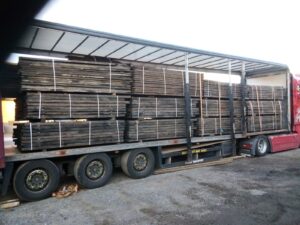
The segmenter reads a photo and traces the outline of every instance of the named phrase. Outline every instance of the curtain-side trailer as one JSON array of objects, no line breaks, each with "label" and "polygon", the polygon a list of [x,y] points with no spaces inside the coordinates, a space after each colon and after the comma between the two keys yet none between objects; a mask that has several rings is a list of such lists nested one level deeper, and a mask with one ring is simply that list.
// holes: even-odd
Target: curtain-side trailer
[{"label": "curtain-side trailer", "polygon": [[[286,65],[264,61],[169,45],[89,30],[41,21],[35,21],[16,48],[15,52],[56,57],[63,57],[68,59],[99,60],[106,60],[110,62],[114,60],[126,61],[127,63],[151,65],[165,69],[166,68],[181,71],[183,76],[184,104],[185,137],[140,141],[125,143],[70,147],[63,147],[49,150],[24,152],[17,148],[5,149],[4,144],[4,139],[2,117],[0,116],[0,168],[3,174],[2,191],[3,196],[11,183],[16,193],[22,200],[29,201],[45,198],[57,189],[61,175],[72,175],[81,186],[87,188],[94,188],[102,186],[108,182],[114,167],[120,166],[126,175],[133,178],[143,178],[152,174],[155,168],[164,168],[204,162],[242,153],[246,153],[255,156],[262,156],[269,152],[274,152],[297,148],[300,144],[299,130],[300,122],[299,116],[300,106],[300,79],[290,74]],[[226,100],[229,110],[228,120],[229,132],[222,134],[222,128],[218,129],[218,135],[192,134],[192,126],[191,103],[194,99],[189,92],[191,83],[188,76],[194,71],[207,72],[240,76],[241,97],[238,104],[234,106],[233,86],[231,82],[228,83],[228,95]],[[272,101],[266,103],[271,104],[275,113],[273,117],[273,128],[262,130],[261,107],[265,102],[259,102],[258,91],[261,85],[273,86],[278,85],[284,87],[279,105],[275,97]],[[209,104],[205,103],[205,98],[201,95],[196,97],[201,116],[197,119],[201,128],[203,110],[209,108]],[[251,99],[245,96],[247,84],[252,85],[256,106],[252,104]],[[18,93],[7,92],[5,85],[2,81],[1,91],[2,97],[16,98]],[[253,113],[253,107],[258,107],[257,123],[261,127],[255,128],[255,123],[251,123],[251,119],[255,119]],[[219,105],[223,98],[219,95],[215,100]],[[239,109],[241,114],[237,121],[235,112]],[[240,123],[240,132],[236,130],[235,123]],[[277,126],[277,119],[282,125]],[[272,88],[272,96],[276,94]],[[252,116],[247,115],[248,109]]]}]

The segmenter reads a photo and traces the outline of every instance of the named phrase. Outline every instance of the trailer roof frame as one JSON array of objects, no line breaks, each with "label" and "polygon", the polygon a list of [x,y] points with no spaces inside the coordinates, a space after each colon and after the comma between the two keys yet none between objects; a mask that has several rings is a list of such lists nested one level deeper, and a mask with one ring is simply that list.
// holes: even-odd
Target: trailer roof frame
[{"label": "trailer roof frame", "polygon": [[242,74],[242,65],[245,64],[245,68],[246,76],[255,75],[255,74],[275,71],[288,71],[288,66],[284,64],[231,55],[202,50],[162,43],[103,32],[39,20],[35,20],[28,28],[26,33],[15,47],[14,52],[18,53],[40,55],[55,57],[86,56],[102,57],[119,60],[126,60],[145,63],[154,63],[159,65],[172,66],[179,66],[183,67],[185,64],[185,56],[188,55],[189,67],[191,69],[221,73],[228,73],[228,61],[232,63],[231,74]]}]

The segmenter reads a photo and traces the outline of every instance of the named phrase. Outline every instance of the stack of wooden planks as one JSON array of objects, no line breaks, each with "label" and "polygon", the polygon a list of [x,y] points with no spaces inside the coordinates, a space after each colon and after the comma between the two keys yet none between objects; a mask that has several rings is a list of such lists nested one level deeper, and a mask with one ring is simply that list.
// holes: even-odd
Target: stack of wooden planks
[{"label": "stack of wooden planks", "polygon": [[[223,117],[228,117],[230,116],[229,105],[229,100],[221,100],[205,98],[202,102],[202,109],[201,111],[203,115],[203,117],[217,117],[221,115]],[[233,104],[235,117],[236,116],[241,116],[241,101],[235,100],[234,100]]]},{"label": "stack of wooden planks", "polygon": [[19,65],[19,69],[21,76],[21,91],[50,91],[73,92],[83,92],[106,93],[130,93],[131,87],[131,67],[127,64],[115,62],[107,63],[109,62],[74,61],[53,61],[36,59],[20,58]]},{"label": "stack of wooden planks", "polygon": [[[203,96],[209,98],[229,98],[229,83],[215,81],[209,80],[204,80],[203,85]],[[240,99],[241,97],[241,89],[240,84],[232,84],[232,92],[233,98],[237,98]]]},{"label": "stack of wooden planks", "polygon": [[286,116],[287,108],[286,104],[284,100],[286,96],[286,88],[279,86],[260,86],[248,85],[246,94],[247,100],[246,102],[247,106],[247,128],[248,132],[257,132],[273,130],[278,130],[287,129],[287,120]]},{"label": "stack of wooden planks", "polygon": [[[164,97],[154,97],[145,96],[141,97],[131,97],[131,103],[129,109],[129,117],[135,119],[140,119],[161,118],[183,118],[185,111],[185,105],[184,98]],[[191,102],[191,113],[192,117],[198,116],[199,114],[198,100],[192,99]]]},{"label": "stack of wooden planks", "polygon": [[123,137],[124,131],[124,121],[114,120],[100,120],[98,121],[75,121],[40,123],[40,122],[19,124],[14,132],[15,141],[19,149],[24,152],[30,151],[55,149],[58,148],[64,148],[82,146],[86,146],[99,145],[113,143],[119,143],[124,141]]},{"label": "stack of wooden planks", "polygon": [[[146,64],[145,65],[135,64],[133,71],[133,81],[132,94],[144,95],[163,96],[184,96],[184,80],[185,74],[184,70],[174,69],[170,69],[165,67]],[[201,84],[200,77],[200,73],[194,72],[189,72],[190,90],[190,96],[199,96],[199,84]]]},{"label": "stack of wooden planks", "polygon": [[39,92],[26,92],[17,99],[16,103],[17,119],[71,119],[116,118],[124,118],[126,114],[126,107],[130,101],[130,97],[128,96],[104,95],[83,93],[79,94],[75,93]]},{"label": "stack of wooden planks", "polygon": [[127,121],[128,123],[128,132],[126,132],[126,139],[128,142],[143,141],[151,140],[168,139],[181,138],[186,136],[185,131],[186,133],[185,120],[183,119],[152,119],[150,120],[131,120]]}]

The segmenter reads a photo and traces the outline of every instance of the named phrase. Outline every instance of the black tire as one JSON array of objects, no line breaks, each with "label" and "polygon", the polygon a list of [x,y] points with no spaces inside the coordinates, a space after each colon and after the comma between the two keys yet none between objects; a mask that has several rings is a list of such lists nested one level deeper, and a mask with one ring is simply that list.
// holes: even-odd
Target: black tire
[{"label": "black tire", "polygon": [[86,188],[91,189],[100,187],[104,185],[108,182],[112,175],[113,168],[112,167],[112,163],[110,158],[107,154],[103,153],[98,153],[100,154],[95,154],[85,155],[79,158],[76,162],[74,168],[74,175],[76,179],[80,186]]},{"label": "black tire", "polygon": [[[154,170],[155,164],[155,159],[153,153],[150,149],[146,148],[142,148],[144,149],[140,149],[130,150],[124,153],[121,158],[121,167],[124,173],[128,176],[135,179],[138,179],[146,177],[152,174]],[[138,168],[135,162],[138,158],[136,157],[142,158],[143,162],[146,158],[146,163],[141,163],[144,165],[139,165]]]},{"label": "black tire", "polygon": [[60,179],[60,173],[58,168],[52,161],[46,160],[37,160],[33,161],[29,161],[21,164],[15,172],[13,180],[13,187],[15,192],[20,199],[24,201],[34,201],[46,198],[50,196],[58,187]]},{"label": "black tire", "polygon": [[267,137],[263,135],[259,136],[258,135],[255,147],[255,152],[256,156],[263,156],[267,154],[270,150],[270,145]]}]

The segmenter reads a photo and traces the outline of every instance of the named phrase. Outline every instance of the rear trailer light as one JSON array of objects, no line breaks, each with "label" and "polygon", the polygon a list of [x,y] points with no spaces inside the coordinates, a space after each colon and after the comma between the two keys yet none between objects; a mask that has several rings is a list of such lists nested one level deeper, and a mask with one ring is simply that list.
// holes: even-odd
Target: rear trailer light
[{"label": "rear trailer light", "polygon": [[245,149],[249,149],[249,151],[252,147],[252,144],[246,143],[244,144],[242,144],[242,148]]}]

